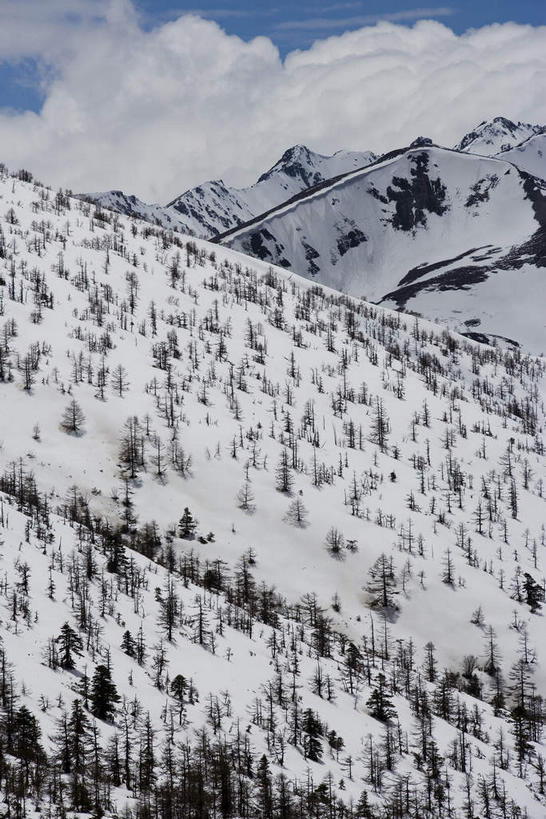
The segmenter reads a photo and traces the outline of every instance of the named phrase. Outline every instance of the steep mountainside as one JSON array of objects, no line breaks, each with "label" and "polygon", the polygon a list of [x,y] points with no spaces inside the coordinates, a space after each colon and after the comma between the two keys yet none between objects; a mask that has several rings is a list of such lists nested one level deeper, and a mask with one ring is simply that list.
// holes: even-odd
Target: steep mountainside
[{"label": "steep mountainside", "polygon": [[129,196],[119,191],[83,195],[103,207],[128,215],[133,215],[167,228],[176,228],[183,232],[206,238],[214,236],[247,221],[253,217],[266,211],[298,193],[333,176],[367,165],[376,158],[372,152],[356,152],[338,151],[332,156],[324,156],[313,152],[304,146],[298,145],[286,151],[278,162],[251,187],[240,189],[227,187],[222,180],[209,181],[178,196],[166,206],[148,205],[133,196]]},{"label": "steep mountainside", "polygon": [[376,301],[454,323],[462,329],[473,327],[486,335],[506,336],[541,352],[544,344],[544,314],[537,306],[546,296],[544,229],[546,225],[546,183],[522,172],[507,161],[447,150],[421,140],[408,149],[388,155],[365,169],[344,176],[301,195],[266,215],[220,237],[224,244],[299,273],[318,282]]},{"label": "steep mountainside", "polygon": [[[100,815],[168,819],[294,818],[411,819],[478,816],[542,819],[545,813],[543,616],[544,592],[544,361],[520,351],[490,348],[429,323],[356,300],[227,249],[160,230],[29,182],[27,172],[12,176],[0,167],[0,394],[4,413],[0,462],[0,669],[0,791],[6,816]],[[441,186],[431,183],[423,216],[446,205]],[[403,157],[420,188],[424,185],[422,152]],[[517,187],[519,176],[512,170],[498,183]],[[418,211],[393,209],[401,220]]]}]

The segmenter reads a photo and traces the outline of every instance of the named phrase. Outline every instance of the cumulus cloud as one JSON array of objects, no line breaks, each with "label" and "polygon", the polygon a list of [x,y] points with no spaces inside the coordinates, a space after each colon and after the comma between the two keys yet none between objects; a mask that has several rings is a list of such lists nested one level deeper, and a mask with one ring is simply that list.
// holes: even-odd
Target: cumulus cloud
[{"label": "cumulus cloud", "polygon": [[[53,0],[56,16],[42,16],[32,43],[33,54],[47,65],[44,105],[39,113],[0,111],[0,158],[12,167],[25,166],[49,183],[83,191],[119,187],[148,201],[165,202],[187,188],[210,178],[221,176],[230,184],[248,184],[291,144],[304,143],[317,151],[332,152],[340,148],[382,151],[403,145],[421,133],[449,146],[481,120],[500,114],[533,122],[546,122],[546,28],[510,24],[493,25],[458,36],[440,22],[420,21],[410,28],[386,22],[315,42],[309,49],[291,53],[283,62],[274,44],[263,36],[248,42],[227,34],[214,22],[189,14],[150,30],[143,29],[129,0],[91,0]],[[17,53],[14,36],[23,26],[22,16],[3,16],[0,59],[29,55]],[[29,0],[37,9],[51,4]],[[79,10],[80,14],[67,14],[68,8]]]}]

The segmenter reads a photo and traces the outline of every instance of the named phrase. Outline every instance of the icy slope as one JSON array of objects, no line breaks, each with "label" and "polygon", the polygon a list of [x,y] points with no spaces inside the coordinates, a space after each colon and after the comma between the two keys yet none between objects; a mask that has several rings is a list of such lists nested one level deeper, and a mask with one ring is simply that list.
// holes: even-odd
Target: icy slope
[{"label": "icy slope", "polygon": [[[525,327],[516,315],[497,314],[497,302],[503,303],[506,293],[515,293],[515,306],[522,316],[533,299],[538,303],[546,294],[542,266],[544,262],[543,224],[546,220],[545,193],[541,183],[519,172],[511,163],[495,158],[478,157],[421,143],[299,196],[266,215],[219,238],[223,243],[275,264],[283,265],[319,282],[376,301],[387,298],[389,305],[419,312],[431,318],[450,319],[461,309],[460,322],[473,321],[485,333],[497,334],[516,339],[538,351],[543,350],[543,315],[537,308],[525,316]],[[461,290],[470,293],[473,301],[465,302]],[[492,283],[482,293],[481,286],[490,279]],[[496,295],[491,302],[491,287]]]},{"label": "icy slope", "polygon": [[[120,697],[109,720],[97,719],[108,759],[85,774],[92,797],[107,813],[152,810],[166,819],[173,799],[187,819],[199,815],[187,777],[188,764],[208,795],[209,816],[267,815],[257,770],[262,753],[270,759],[274,816],[326,816],[342,799],[347,817],[435,817],[475,815],[524,815],[538,819],[544,816],[542,705],[546,679],[541,651],[544,562],[544,362],[521,352],[485,347],[428,323],[353,299],[220,246],[179,237],[8,175],[3,168],[0,184],[0,391],[3,413],[0,456],[3,637],[18,696],[39,719],[48,749],[74,699],[86,704],[80,682],[107,661]],[[74,670],[56,667],[54,639],[68,620],[85,641]],[[176,673],[194,681],[200,700],[180,707],[171,685]],[[119,648],[126,630],[136,638],[141,628],[149,652],[142,663]],[[109,780],[117,734],[122,763],[128,730],[132,756],[118,780]],[[377,711],[383,684],[393,705]],[[47,799],[57,799],[53,763]],[[79,792],[71,789],[64,802],[77,809]],[[372,808],[355,807],[364,789]]]}]

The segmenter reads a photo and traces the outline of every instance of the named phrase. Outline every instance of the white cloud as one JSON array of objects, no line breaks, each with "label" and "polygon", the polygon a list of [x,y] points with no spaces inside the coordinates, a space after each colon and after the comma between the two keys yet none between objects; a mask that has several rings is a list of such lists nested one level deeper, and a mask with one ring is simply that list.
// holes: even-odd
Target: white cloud
[{"label": "white cloud", "polygon": [[[385,23],[318,41],[308,50],[294,52],[283,62],[271,41],[263,36],[248,43],[224,33],[216,23],[187,15],[147,32],[141,28],[129,0],[79,2],[55,0],[56,15],[38,17],[42,33],[33,38],[33,49],[50,67],[44,105],[39,114],[0,112],[0,159],[12,167],[26,166],[45,181],[81,191],[119,187],[150,201],[165,202],[186,188],[220,175],[230,184],[246,184],[275,161],[287,146],[304,142],[317,151],[331,152],[340,148],[386,150],[404,144],[421,133],[449,145],[481,120],[498,114],[535,122],[546,122],[546,29],[513,24],[493,25],[458,36],[440,22],[420,21],[411,28]],[[0,57],[16,57],[15,36],[24,26],[22,15],[7,16],[0,37]],[[64,13],[69,5],[83,10],[77,19]],[[28,0],[38,8],[50,5]]]}]

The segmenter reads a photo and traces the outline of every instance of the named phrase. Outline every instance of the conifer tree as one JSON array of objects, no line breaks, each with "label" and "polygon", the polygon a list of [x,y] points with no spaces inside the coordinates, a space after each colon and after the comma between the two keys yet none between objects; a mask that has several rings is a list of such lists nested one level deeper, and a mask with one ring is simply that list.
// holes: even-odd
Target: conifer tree
[{"label": "conifer tree", "polygon": [[106,665],[101,664],[96,667],[91,683],[90,699],[91,705],[91,711],[96,718],[105,721],[111,721],[112,717],[115,712],[115,706],[120,700],[116,687],[111,678],[111,673],[109,669]]},{"label": "conifer tree", "polygon": [[373,690],[366,704],[369,710],[371,716],[383,722],[388,722],[396,716],[396,712],[386,686],[386,679],[383,673],[377,675],[377,685]]},{"label": "conifer tree", "polygon": [[81,638],[71,626],[66,621],[62,626],[60,634],[56,639],[59,649],[59,665],[66,670],[72,670],[75,666],[75,657],[82,655],[83,644]]},{"label": "conifer tree", "polygon": [[69,773],[71,774],[71,799],[73,808],[80,811],[89,811],[91,803],[88,785],[88,779],[89,773],[88,769],[90,746],[90,722],[83,709],[80,700],[74,699],[70,716],[67,724],[68,736]]},{"label": "conifer tree", "polygon": [[322,725],[317,715],[312,709],[308,708],[303,712],[301,720],[302,741],[306,758],[312,761],[317,762],[321,760],[323,752],[322,745],[320,738],[323,732]]},{"label": "conifer tree", "polygon": [[276,470],[276,486],[277,490],[286,494],[290,494],[293,486],[293,478],[291,472],[289,456],[286,447],[283,447]]},{"label": "conifer tree", "polygon": [[179,536],[184,539],[193,539],[195,531],[197,527],[197,523],[188,507],[185,507],[183,514],[179,522]]}]

